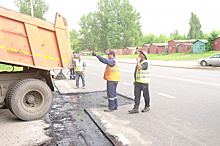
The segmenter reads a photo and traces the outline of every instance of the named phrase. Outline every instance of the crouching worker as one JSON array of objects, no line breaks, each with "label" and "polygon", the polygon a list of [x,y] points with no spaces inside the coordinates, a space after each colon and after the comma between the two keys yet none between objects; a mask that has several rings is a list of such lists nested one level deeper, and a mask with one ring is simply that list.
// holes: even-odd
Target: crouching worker
[{"label": "crouching worker", "polygon": [[115,58],[115,52],[111,51],[108,54],[108,59],[102,57],[93,52],[92,55],[97,57],[101,63],[107,64],[106,67],[104,75],[104,79],[107,80],[107,89],[108,105],[108,109],[104,110],[106,112],[113,112],[114,110],[118,110],[118,104],[117,93],[116,91],[118,83],[120,80],[120,69],[118,64]]},{"label": "crouching worker", "polygon": [[149,90],[150,76],[150,72],[149,65],[147,59],[147,52],[145,51],[140,51],[140,53],[138,57],[136,58],[137,62],[137,63],[134,74],[134,87],[135,103],[134,107],[132,110],[128,111],[130,114],[139,113],[139,107],[140,103],[141,91],[143,91],[143,94],[145,102],[145,106],[142,112],[146,112],[150,110],[150,99]]}]

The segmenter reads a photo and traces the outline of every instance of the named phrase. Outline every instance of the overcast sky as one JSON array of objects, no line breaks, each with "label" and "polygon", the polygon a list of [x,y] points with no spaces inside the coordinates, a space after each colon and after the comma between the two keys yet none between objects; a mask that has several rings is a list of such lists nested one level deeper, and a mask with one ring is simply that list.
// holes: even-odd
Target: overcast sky
[{"label": "overcast sky", "polygon": [[[140,20],[142,27],[142,31],[144,35],[147,34],[152,33],[158,36],[161,33],[167,34],[168,37],[176,28],[181,35],[186,34],[187,36],[189,29],[189,20],[191,16],[191,12],[195,13],[199,19],[202,26],[202,31],[205,33],[210,33],[213,29],[220,30],[220,1],[218,0],[200,1],[202,0],[130,0],[131,5],[142,15]],[[49,4],[49,11],[45,13],[44,17],[49,21],[54,23],[56,11],[67,19],[69,30],[76,29],[77,31],[80,30],[78,23],[82,15],[85,14],[96,11],[98,9],[96,8],[98,0],[45,0],[46,3]],[[0,0],[0,6],[16,11],[19,9],[14,5],[14,0]]]}]

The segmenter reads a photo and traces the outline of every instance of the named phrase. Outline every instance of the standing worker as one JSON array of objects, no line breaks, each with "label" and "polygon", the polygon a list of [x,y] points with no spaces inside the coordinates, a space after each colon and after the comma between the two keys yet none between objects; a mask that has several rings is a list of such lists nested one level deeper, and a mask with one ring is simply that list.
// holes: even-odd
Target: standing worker
[{"label": "standing worker", "polygon": [[74,71],[76,74],[76,85],[75,89],[79,88],[79,77],[81,77],[83,86],[83,89],[85,89],[85,71],[86,63],[81,59],[81,55],[79,55],[78,57],[78,61],[77,59],[76,62],[74,66]]},{"label": "standing worker", "polygon": [[106,67],[103,79],[107,80],[107,89],[108,105],[108,109],[103,111],[108,112],[113,112],[114,110],[118,110],[118,104],[117,93],[116,91],[118,83],[120,80],[120,68],[115,58],[115,52],[111,51],[108,54],[108,59],[102,57],[93,52],[92,55],[97,57],[101,63],[107,64]]},{"label": "standing worker", "polygon": [[75,75],[74,68],[75,64],[73,56],[71,62],[72,60],[72,68],[70,68],[70,81],[71,79],[75,80]]},{"label": "standing worker", "polygon": [[139,51],[140,53],[138,57],[136,58],[137,62],[137,63],[134,74],[134,87],[135,103],[134,107],[132,110],[128,111],[130,114],[139,113],[139,107],[140,103],[141,91],[143,91],[143,94],[145,102],[145,106],[142,112],[146,112],[150,110],[150,99],[149,90],[150,76],[150,72],[149,65],[147,59],[147,52],[145,51]]}]

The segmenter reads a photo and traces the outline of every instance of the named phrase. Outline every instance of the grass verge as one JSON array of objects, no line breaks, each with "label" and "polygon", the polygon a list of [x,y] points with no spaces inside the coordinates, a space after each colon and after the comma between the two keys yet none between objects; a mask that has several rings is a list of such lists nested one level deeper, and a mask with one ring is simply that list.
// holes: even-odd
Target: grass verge
[{"label": "grass verge", "polygon": [[[180,61],[198,61],[198,59],[202,58],[206,58],[211,56],[217,53],[220,53],[220,51],[208,51],[210,52],[200,53],[202,54],[186,53],[181,53],[165,54],[150,54],[149,52],[148,57],[148,59],[151,60],[160,60],[169,61],[173,60]],[[135,54],[133,55],[117,55],[117,58],[126,59],[136,59],[138,55],[139,54]],[[107,55],[102,56],[106,58],[107,58]]]}]

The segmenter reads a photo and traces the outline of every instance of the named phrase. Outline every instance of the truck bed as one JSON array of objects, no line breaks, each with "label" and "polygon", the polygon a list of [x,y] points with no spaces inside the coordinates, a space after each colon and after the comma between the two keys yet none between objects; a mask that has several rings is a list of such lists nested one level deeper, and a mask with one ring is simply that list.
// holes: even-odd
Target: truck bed
[{"label": "truck bed", "polygon": [[0,63],[14,65],[41,69],[46,70],[51,70],[63,68],[71,68],[71,58],[72,56],[71,51],[71,47],[68,28],[67,23],[64,17],[57,13],[56,16],[55,24],[24,14],[0,7]]}]

